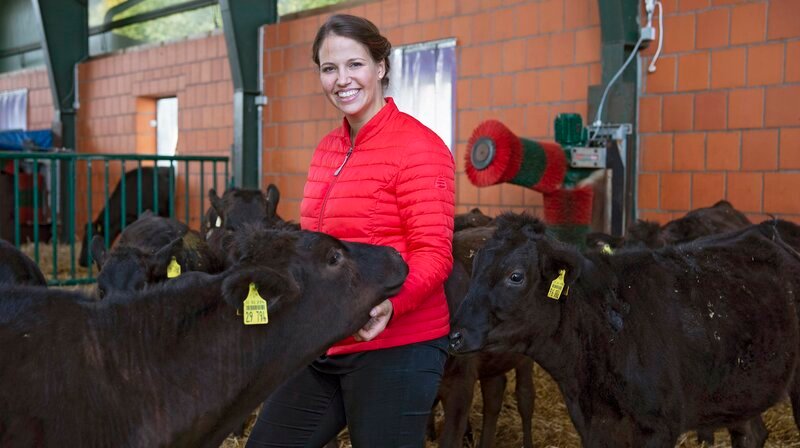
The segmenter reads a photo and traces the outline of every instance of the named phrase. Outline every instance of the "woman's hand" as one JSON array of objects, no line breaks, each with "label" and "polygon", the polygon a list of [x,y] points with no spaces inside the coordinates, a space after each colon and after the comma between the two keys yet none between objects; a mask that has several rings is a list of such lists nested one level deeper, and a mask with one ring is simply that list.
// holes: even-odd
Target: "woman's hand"
[{"label": "woman's hand", "polygon": [[370,312],[371,319],[352,337],[358,341],[369,341],[373,339],[385,329],[391,318],[393,313],[393,303],[388,299],[374,307]]}]

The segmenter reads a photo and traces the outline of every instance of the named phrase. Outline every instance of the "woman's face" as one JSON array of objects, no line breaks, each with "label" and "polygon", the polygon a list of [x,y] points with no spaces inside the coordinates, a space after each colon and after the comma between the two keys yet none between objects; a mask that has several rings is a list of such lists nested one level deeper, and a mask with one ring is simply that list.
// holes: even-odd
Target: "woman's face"
[{"label": "woman's face", "polygon": [[385,73],[385,65],[383,61],[375,62],[365,46],[350,38],[331,34],[324,39],[319,51],[320,71],[320,78],[323,90],[330,101],[336,108],[343,112],[352,128],[357,130],[380,110],[384,103],[381,80]]}]

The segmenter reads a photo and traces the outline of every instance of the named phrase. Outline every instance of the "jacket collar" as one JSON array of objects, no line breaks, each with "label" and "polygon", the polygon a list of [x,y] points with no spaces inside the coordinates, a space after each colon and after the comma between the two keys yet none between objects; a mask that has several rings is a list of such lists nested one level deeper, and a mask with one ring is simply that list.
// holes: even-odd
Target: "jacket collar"
[{"label": "jacket collar", "polygon": [[[399,111],[394,102],[392,97],[385,97],[386,103],[375,116],[374,116],[364,125],[356,136],[356,141],[360,144],[362,144],[380,132],[384,125],[392,119]],[[343,124],[342,128],[343,136],[348,146],[351,146],[350,135],[350,125],[346,118],[343,118]]]}]

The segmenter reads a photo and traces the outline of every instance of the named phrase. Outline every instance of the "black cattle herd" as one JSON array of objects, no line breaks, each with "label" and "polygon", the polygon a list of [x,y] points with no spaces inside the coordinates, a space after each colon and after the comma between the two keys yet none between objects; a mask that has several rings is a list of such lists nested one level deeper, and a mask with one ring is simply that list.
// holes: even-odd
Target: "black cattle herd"
[{"label": "black cattle herd", "polygon": [[[557,383],[584,447],[673,447],[682,433],[696,429],[699,439],[713,444],[713,430],[727,427],[734,447],[763,447],[768,434],[760,413],[789,395],[797,424],[800,416],[800,226],[776,219],[753,225],[725,200],[662,225],[638,221],[621,238],[593,232],[582,249],[556,241],[542,222],[526,214],[505,213],[494,219],[476,209],[456,217],[453,250],[454,268],[445,286],[451,314],[451,351],[438,396],[445,413],[438,437],[431,417],[428,436],[442,447],[461,447],[472,436],[468,421],[475,383],[480,380],[484,407],[480,446],[492,447],[508,371],[516,371],[516,395],[525,448],[533,447],[531,423],[534,405],[533,361],[546,370]],[[229,188],[220,198],[214,190],[199,233],[173,219],[146,211],[125,226],[111,222],[119,237],[106,251],[100,218],[90,225],[95,238],[84,238],[83,257],[89,252],[100,273],[94,294],[49,288],[36,264],[11,244],[0,241],[0,447],[79,446],[183,446],[218,447],[279,384],[330,346],[361,327],[370,308],[400,290],[408,268],[394,249],[344,242],[323,234],[305,231],[277,216],[278,190],[271,184],[266,191]],[[330,301],[330,291],[337,291],[337,302]]]}]

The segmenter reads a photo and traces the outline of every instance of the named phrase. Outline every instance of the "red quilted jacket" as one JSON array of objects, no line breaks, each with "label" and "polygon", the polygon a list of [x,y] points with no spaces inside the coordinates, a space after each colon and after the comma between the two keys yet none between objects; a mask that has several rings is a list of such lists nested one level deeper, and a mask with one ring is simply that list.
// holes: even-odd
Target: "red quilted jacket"
[{"label": "red quilted jacket", "polygon": [[[357,134],[355,144],[351,146],[348,121],[323,138],[313,155],[301,204],[300,223],[303,229],[324,232],[343,240],[395,247],[409,265],[409,275],[400,293],[392,298],[394,312],[387,328],[372,341],[358,342],[349,337],[330,348],[327,354],[334,355],[394,347],[441,337],[449,333],[449,316],[443,285],[452,268],[452,243],[454,206],[454,160],[448,148],[436,134],[412,117],[399,111],[391,98],[386,98],[387,103]],[[331,299],[339,299],[334,291]]]}]

